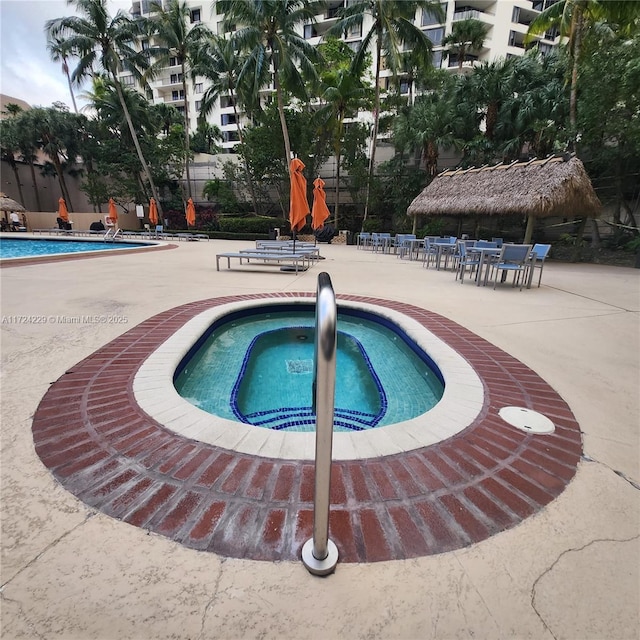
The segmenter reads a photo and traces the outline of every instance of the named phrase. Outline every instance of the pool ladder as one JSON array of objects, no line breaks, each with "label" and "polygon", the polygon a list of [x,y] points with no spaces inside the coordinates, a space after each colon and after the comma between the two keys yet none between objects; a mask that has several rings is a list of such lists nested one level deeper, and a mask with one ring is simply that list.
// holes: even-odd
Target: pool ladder
[{"label": "pool ladder", "polygon": [[329,274],[323,271],[318,277],[315,323],[314,379],[312,393],[313,410],[316,416],[316,435],[313,537],[304,544],[302,550],[302,561],[309,572],[315,575],[326,575],[334,571],[338,560],[338,551],[336,545],[328,538],[333,427],[336,378],[337,320],[337,307],[334,292]]}]

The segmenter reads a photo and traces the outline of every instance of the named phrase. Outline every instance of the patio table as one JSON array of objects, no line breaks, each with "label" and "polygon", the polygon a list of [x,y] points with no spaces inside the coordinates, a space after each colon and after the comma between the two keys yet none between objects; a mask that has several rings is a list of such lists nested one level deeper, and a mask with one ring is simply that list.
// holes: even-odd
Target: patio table
[{"label": "patio table", "polygon": [[479,255],[479,262],[476,277],[476,286],[480,286],[482,279],[482,274],[483,266],[486,265],[486,269],[485,273],[483,286],[486,286],[489,272],[489,261],[491,257],[499,255],[501,251],[501,249],[493,247],[468,247],[467,252]]},{"label": "patio table", "polygon": [[445,255],[445,269],[448,259],[449,255],[453,255],[456,248],[456,244],[449,242],[435,242],[430,245],[436,248],[436,258],[435,262],[436,266],[436,270],[440,270],[440,265],[443,254]]}]

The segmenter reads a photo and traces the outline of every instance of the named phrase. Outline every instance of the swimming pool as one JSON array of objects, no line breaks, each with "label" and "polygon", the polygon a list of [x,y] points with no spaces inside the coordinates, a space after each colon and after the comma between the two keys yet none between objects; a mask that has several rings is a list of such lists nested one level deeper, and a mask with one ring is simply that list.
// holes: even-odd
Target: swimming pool
[{"label": "swimming pool", "polygon": [[[215,324],[199,342],[199,347],[185,358],[175,377],[175,385],[180,395],[207,412],[229,419],[265,428],[286,431],[314,431],[315,417],[312,408],[312,391],[315,330],[313,308],[302,311],[299,305],[261,310]],[[429,411],[441,399],[444,389],[441,374],[426,354],[398,329],[374,315],[343,310],[338,316],[335,410],[334,431],[360,431],[405,421]]]},{"label": "swimming pool", "polygon": [[130,242],[126,241],[108,242],[98,240],[56,239],[9,238],[2,237],[0,241],[0,259],[31,258],[36,257],[89,252],[117,250],[148,247],[149,243]]},{"label": "swimming pool", "polygon": [[[218,304],[196,315],[176,331],[152,352],[137,370],[132,389],[137,404],[146,414],[161,423],[165,429],[187,438],[248,454],[284,459],[314,459],[315,433],[262,428],[212,414],[196,406],[180,395],[175,386],[175,378],[190,356],[200,347],[208,332],[218,322],[225,322],[264,311],[265,307],[301,305],[298,308],[309,308],[309,297],[291,295],[280,298],[248,297],[244,300],[236,298],[233,302]],[[346,310],[378,316],[380,321],[394,324],[429,357],[441,373],[444,389],[442,397],[433,408],[410,419],[372,429],[334,433],[333,456],[339,460],[361,459],[393,454],[435,444],[451,437],[469,426],[484,409],[484,391],[482,382],[473,368],[458,352],[418,321],[394,309],[352,300],[338,300],[339,312]],[[405,389],[397,393],[403,398],[411,395]],[[402,376],[396,375],[398,386],[402,388]]]}]

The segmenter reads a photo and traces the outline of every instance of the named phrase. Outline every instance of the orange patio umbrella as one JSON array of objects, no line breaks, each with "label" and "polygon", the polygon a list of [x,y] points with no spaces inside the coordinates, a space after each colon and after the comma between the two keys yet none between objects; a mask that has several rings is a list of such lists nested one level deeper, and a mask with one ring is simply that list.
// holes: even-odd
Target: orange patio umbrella
[{"label": "orange patio umbrella", "polygon": [[158,225],[158,215],[156,202],[154,198],[151,198],[149,208],[149,220],[152,225]]},{"label": "orange patio umbrella", "polygon": [[324,221],[329,217],[330,213],[326,204],[326,194],[324,190],[325,181],[318,177],[314,182],[314,191],[313,189],[314,198],[312,210],[312,229],[317,230],[322,229],[324,225]]},{"label": "orange patio umbrella", "polygon": [[188,226],[195,226],[195,207],[192,198],[189,198],[187,202],[186,215],[186,221]]},{"label": "orange patio umbrella", "polygon": [[295,232],[303,228],[306,223],[306,217],[310,212],[306,191],[307,183],[305,178],[302,173],[305,167],[304,163],[296,157],[290,162],[290,204],[289,219],[293,235],[295,251]]},{"label": "orange patio umbrella", "polygon": [[58,217],[64,221],[69,223],[69,216],[66,204],[64,198],[60,197],[59,200]]},{"label": "orange patio umbrella", "polygon": [[108,217],[110,218],[114,225],[114,227],[117,227],[118,216],[115,202],[112,197],[109,200],[109,210]]}]

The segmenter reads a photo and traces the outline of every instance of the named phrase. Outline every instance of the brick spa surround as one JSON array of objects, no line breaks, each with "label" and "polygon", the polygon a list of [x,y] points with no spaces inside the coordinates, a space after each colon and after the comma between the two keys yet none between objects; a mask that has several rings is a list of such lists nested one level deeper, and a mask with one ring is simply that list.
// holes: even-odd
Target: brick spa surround
[{"label": "brick spa surround", "polygon": [[[251,299],[314,298],[312,293],[233,295],[191,303],[153,316],[78,363],[51,385],[36,411],[32,424],[36,451],[43,463],[63,486],[90,507],[129,524],[160,534],[188,547],[231,557],[273,561],[299,559],[302,545],[312,536],[314,467],[311,461],[260,457],[193,440],[168,430],[143,411],[134,400],[133,380],[142,363],[168,338],[195,316],[212,307]],[[330,536],[339,549],[341,562],[369,562],[410,558],[445,552],[473,544],[514,526],[544,507],[562,492],[574,475],[582,450],[580,429],[569,407],[549,385],[523,363],[454,322],[422,308],[389,300],[341,295],[338,299],[375,305],[408,315],[453,348],[474,368],[484,386],[484,405],[472,425],[442,442],[403,453],[364,459],[335,461],[332,468]],[[532,435],[510,426],[497,415],[500,408],[510,405],[532,409],[552,419],[556,432],[546,435]]]}]

